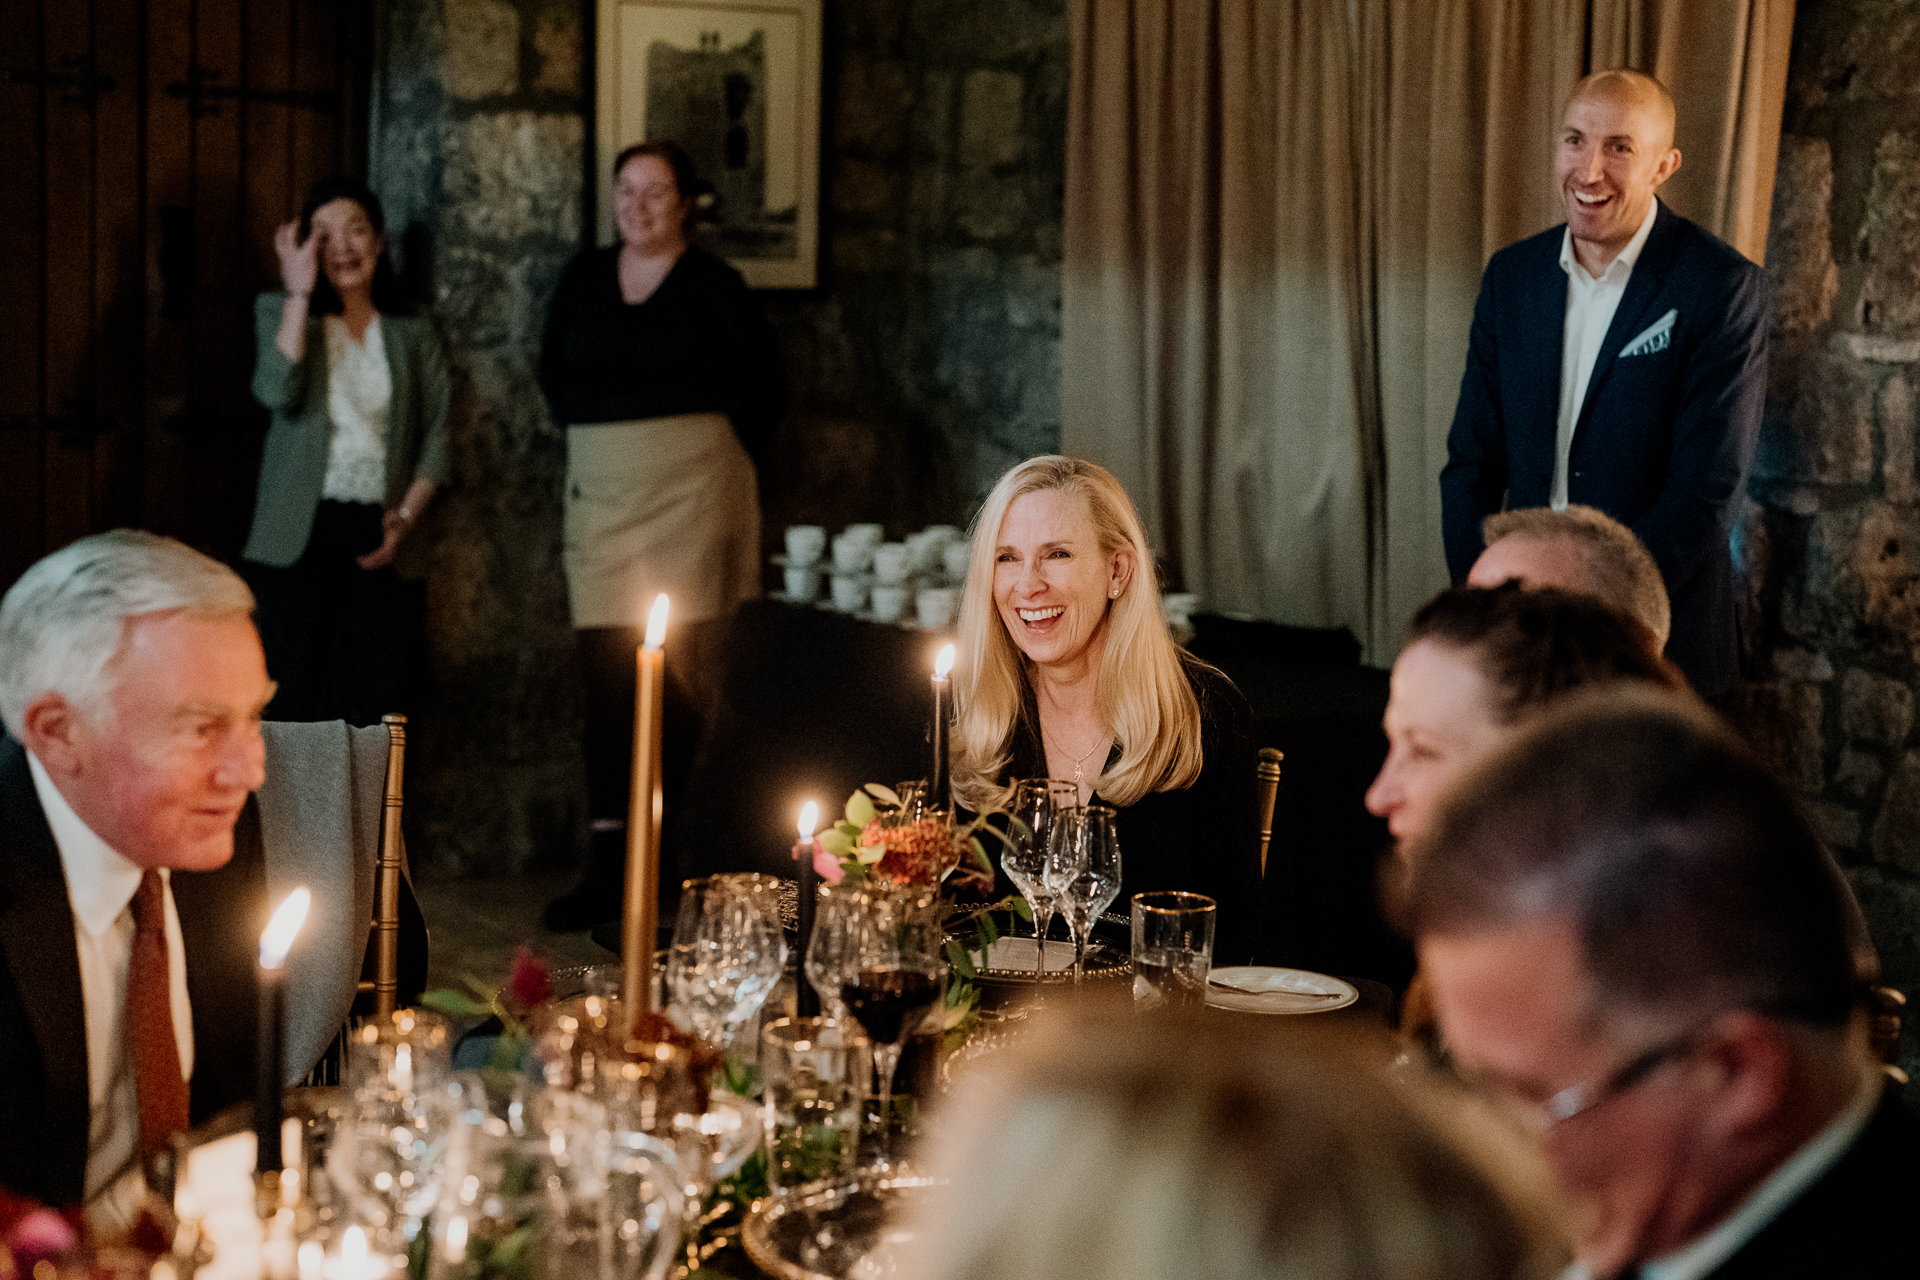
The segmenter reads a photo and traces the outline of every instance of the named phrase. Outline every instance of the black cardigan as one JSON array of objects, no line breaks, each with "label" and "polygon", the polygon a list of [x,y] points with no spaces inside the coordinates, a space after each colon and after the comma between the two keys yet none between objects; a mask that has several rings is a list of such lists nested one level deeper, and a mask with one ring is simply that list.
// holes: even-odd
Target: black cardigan
[{"label": "black cardigan", "polygon": [[774,334],[738,271],[704,248],[688,247],[647,300],[626,304],[618,289],[618,244],[582,252],[567,266],[552,300],[541,350],[540,382],[555,421],[564,425],[615,422],[703,412],[726,413],[746,450],[757,458],[765,455],[787,407],[786,385]]},{"label": "black cardigan", "polygon": [[[1261,878],[1258,853],[1257,754],[1250,705],[1230,679],[1214,668],[1183,654],[1184,670],[1198,702],[1202,728],[1203,767],[1199,776],[1188,788],[1152,792],[1116,812],[1122,859],[1123,886],[1110,911],[1130,915],[1132,894],[1151,891],[1182,890],[1208,895],[1218,902],[1214,959],[1216,967],[1248,963],[1260,934]],[[1031,683],[1024,690],[1021,716],[1014,729],[1009,760],[999,782],[1046,776],[1047,768]],[[1106,766],[1119,760],[1121,744],[1115,743]]]}]

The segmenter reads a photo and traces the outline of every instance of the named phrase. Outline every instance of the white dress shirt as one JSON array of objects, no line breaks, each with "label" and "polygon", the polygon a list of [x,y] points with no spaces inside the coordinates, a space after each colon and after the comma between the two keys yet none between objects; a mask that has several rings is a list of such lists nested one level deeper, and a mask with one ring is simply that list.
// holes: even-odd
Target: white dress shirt
[{"label": "white dress shirt", "polygon": [[329,412],[334,428],[321,497],[344,502],[383,504],[386,492],[386,437],[393,386],[377,314],[370,322],[361,341],[355,342],[341,316],[327,315],[323,324],[327,347]]},{"label": "white dress shirt", "polygon": [[[139,1160],[140,1129],[135,1072],[126,1032],[127,978],[135,932],[130,906],[143,871],[110,847],[77,816],[35,755],[26,753],[37,795],[60,853],[73,919],[84,1012],[88,1071],[89,1125],[85,1186],[88,1222],[98,1230],[120,1225],[122,1213],[137,1212],[144,1189]],[[194,1057],[191,1011],[188,1002],[184,945],[166,871],[161,871],[170,984],[170,1005],[184,1078],[190,1079]]]},{"label": "white dress shirt", "polygon": [[1650,234],[1660,205],[1655,199],[1636,234],[1596,279],[1576,259],[1569,229],[1564,232],[1559,262],[1569,279],[1564,328],[1563,355],[1551,501],[1552,510],[1561,511],[1568,505],[1569,457],[1577,422],[1601,347],[1622,298],[1633,268]]},{"label": "white dress shirt", "polygon": [[[1854,1101],[1822,1131],[1770,1174],[1736,1209],[1711,1230],[1673,1252],[1639,1264],[1640,1280],[1698,1280],[1711,1274],[1769,1225],[1780,1213],[1829,1172],[1849,1150],[1871,1120],[1882,1096],[1883,1078],[1876,1069],[1863,1080]],[[1563,1280],[1592,1280],[1592,1271],[1583,1263],[1577,1263],[1565,1273]]]}]

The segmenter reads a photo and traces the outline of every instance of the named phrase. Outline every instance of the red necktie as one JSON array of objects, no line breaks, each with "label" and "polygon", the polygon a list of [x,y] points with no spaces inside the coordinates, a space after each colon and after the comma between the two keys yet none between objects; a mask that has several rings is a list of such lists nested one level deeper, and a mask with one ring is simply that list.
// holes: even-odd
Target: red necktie
[{"label": "red necktie", "polygon": [[188,1087],[183,1077],[171,1006],[170,966],[165,930],[164,889],[158,870],[146,869],[131,904],[136,929],[128,971],[127,1028],[135,1072],[143,1158],[167,1149],[172,1137],[188,1128]]}]

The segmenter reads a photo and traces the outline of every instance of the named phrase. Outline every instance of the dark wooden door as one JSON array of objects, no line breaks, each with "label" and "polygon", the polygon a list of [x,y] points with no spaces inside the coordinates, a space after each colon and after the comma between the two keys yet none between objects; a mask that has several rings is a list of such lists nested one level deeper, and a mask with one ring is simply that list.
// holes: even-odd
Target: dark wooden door
[{"label": "dark wooden door", "polygon": [[130,524],[172,535],[223,559],[236,559],[247,530],[266,415],[251,399],[253,295],[278,283],[272,230],[294,214],[310,182],[333,172],[364,173],[372,0],[0,0],[0,443],[0,591],[43,554],[87,533]]}]

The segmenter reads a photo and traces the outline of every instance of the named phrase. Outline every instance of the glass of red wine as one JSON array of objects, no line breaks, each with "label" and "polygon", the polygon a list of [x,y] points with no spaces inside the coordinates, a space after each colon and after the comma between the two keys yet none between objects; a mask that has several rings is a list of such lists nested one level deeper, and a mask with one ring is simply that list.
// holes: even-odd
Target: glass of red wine
[{"label": "glass of red wine", "polygon": [[941,1000],[944,969],[941,902],[934,886],[892,886],[876,884],[862,889],[855,897],[854,942],[842,977],[841,998],[849,1015],[860,1025],[871,1043],[880,1083],[881,1147],[878,1168],[891,1168],[892,1084],[904,1042],[917,1030],[925,1014]]}]

